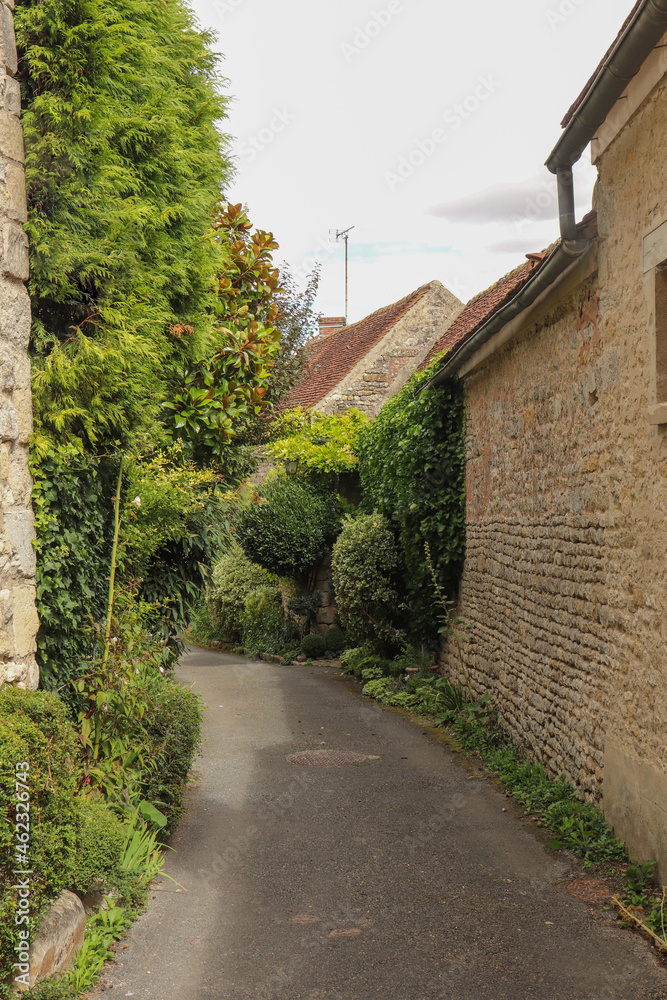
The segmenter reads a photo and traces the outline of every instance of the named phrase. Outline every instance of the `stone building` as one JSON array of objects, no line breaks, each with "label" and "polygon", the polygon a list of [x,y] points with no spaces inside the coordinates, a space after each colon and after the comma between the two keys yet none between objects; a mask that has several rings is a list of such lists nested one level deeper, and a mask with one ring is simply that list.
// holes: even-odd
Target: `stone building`
[{"label": "stone building", "polygon": [[300,406],[326,414],[337,414],[353,407],[375,417],[384,402],[401,388],[420,363],[435,341],[443,334],[463,304],[439,282],[433,280],[401,300],[375,312],[357,323],[346,327],[344,318],[323,320],[320,325],[321,333],[308,347],[308,358],[299,381],[281,404],[281,410]]},{"label": "stone building", "polygon": [[[562,239],[545,253],[535,256],[469,305],[432,351],[448,350],[435,381],[456,374],[465,382],[467,457],[467,553],[460,591],[460,613],[472,627],[461,635],[462,655],[476,691],[491,691],[509,728],[554,774],[563,773],[589,798],[603,801],[606,817],[634,855],[658,859],[663,877],[667,878],[667,425],[667,40],[667,1],[641,0],[563,124],[564,132],[546,164],[558,177]],[[598,175],[593,214],[575,227],[571,167],[590,141]],[[458,651],[449,647],[442,655],[451,675],[462,676]]]},{"label": "stone building", "polygon": [[27,351],[30,331],[30,302],[24,283],[28,276],[28,243],[22,225],[27,219],[23,140],[20,122],[20,89],[16,79],[17,59],[13,22],[13,0],[0,0],[0,40],[2,44],[2,107],[0,111],[0,215],[2,258],[0,282],[0,684],[13,683],[22,687],[37,688],[39,676],[35,655],[35,640],[38,624],[35,606],[35,554],[32,543],[34,535],[31,502],[32,483],[28,469],[28,444],[32,426],[30,364]]}]

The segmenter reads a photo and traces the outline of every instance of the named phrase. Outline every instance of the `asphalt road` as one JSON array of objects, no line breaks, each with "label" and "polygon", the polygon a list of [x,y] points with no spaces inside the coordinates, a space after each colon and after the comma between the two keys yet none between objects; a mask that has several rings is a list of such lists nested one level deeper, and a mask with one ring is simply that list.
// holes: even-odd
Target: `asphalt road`
[{"label": "asphalt road", "polygon": [[[357,687],[331,668],[275,666],[192,649],[177,669],[180,680],[202,693],[207,705],[204,749],[190,797],[190,813],[173,839],[166,869],[187,891],[162,878],[155,884],[148,911],[135,926],[104,983],[114,995],[161,1000],[372,1000],[599,1000],[666,1000],[667,973],[647,943],[572,895],[573,864],[553,852],[499,791],[467,762],[403,716],[362,698]],[[287,755],[306,750],[351,750],[377,758],[352,766],[305,766],[287,762]]]}]

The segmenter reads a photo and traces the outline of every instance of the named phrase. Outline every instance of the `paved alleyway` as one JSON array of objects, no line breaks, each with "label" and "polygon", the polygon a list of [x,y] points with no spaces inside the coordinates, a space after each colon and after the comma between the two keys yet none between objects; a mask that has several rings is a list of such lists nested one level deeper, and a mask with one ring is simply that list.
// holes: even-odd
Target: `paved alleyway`
[{"label": "paved alleyway", "polygon": [[[115,995],[157,1000],[298,1000],[504,1000],[664,1000],[667,996],[667,975],[643,940],[598,918],[557,881],[568,872],[568,860],[553,856],[497,790],[470,773],[461,760],[401,716],[364,699],[338,671],[323,668],[271,666],[193,649],[182,661],[178,677],[202,693],[207,703],[204,751],[188,817],[176,835],[166,868],[188,891],[162,878],[152,895],[149,911],[135,926],[108,979]],[[351,750],[380,758],[344,768],[288,764],[286,755],[309,749]]]}]

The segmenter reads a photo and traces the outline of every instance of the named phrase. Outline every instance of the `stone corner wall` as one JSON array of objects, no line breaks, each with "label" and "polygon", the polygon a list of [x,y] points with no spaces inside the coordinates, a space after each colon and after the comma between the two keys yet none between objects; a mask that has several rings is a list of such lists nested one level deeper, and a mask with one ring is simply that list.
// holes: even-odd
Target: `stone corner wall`
[{"label": "stone corner wall", "polygon": [[35,656],[38,622],[35,604],[35,553],[32,544],[34,533],[31,499],[32,483],[28,467],[28,445],[32,427],[30,364],[27,351],[30,331],[30,302],[25,285],[28,274],[28,241],[22,225],[27,219],[23,137],[20,121],[20,88],[16,79],[17,59],[13,20],[14,0],[1,0],[0,5],[0,99],[2,105],[0,109],[0,684],[9,683],[34,690],[38,686],[39,674]]}]

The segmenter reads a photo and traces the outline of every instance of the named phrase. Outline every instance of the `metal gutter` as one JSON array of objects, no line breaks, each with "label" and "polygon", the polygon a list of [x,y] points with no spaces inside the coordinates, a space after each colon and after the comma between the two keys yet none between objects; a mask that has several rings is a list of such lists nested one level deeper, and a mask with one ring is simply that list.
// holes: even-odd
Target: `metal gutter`
[{"label": "metal gutter", "polygon": [[643,6],[639,8],[605,61],[587,95],[546,162],[548,169],[557,175],[561,242],[550,256],[512,299],[487,319],[471,337],[461,343],[447,356],[441,369],[421,390],[437,386],[454,373],[484,344],[522,311],[530,306],[547,287],[555,282],[572,263],[589,249],[592,241],[577,239],[572,165],[577,161],[623,92],[667,29],[667,0],[646,0]]},{"label": "metal gutter", "polygon": [[614,105],[667,30],[667,0],[646,0],[645,4],[638,9],[601,68],[586,97],[566,127],[546,162],[548,169],[553,173],[570,168],[579,158],[606,118]]},{"label": "metal gutter", "polygon": [[539,296],[559,278],[568,267],[588,250],[591,244],[590,240],[561,242],[558,246],[517,294],[504,306],[495,313],[470,337],[459,344],[446,358],[444,365],[438,372],[423,388],[435,388],[463,365],[474,353],[520,313],[532,305]]}]

